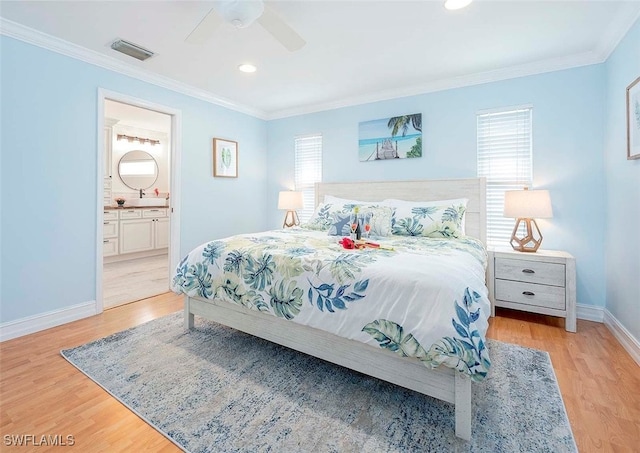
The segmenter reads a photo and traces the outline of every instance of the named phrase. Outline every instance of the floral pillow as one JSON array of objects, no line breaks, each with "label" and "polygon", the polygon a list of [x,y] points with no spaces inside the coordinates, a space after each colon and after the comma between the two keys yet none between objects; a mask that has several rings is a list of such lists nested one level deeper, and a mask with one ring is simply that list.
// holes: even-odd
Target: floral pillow
[{"label": "floral pillow", "polygon": [[347,213],[347,218],[353,207],[352,205],[350,209],[346,209],[341,205],[337,205],[330,203],[320,203],[316,208],[310,219],[306,224],[302,225],[303,228],[314,230],[327,231],[334,222],[333,219],[335,215],[344,211]]},{"label": "floral pillow", "polygon": [[[371,228],[370,235],[374,237],[382,237],[391,235],[391,223],[393,208],[382,206],[370,205],[368,206],[359,206],[358,216],[363,218],[368,217]],[[348,236],[350,233],[350,226],[351,214],[355,206],[350,204],[342,205],[343,210],[334,212],[332,219],[332,223],[327,234],[337,236]]]},{"label": "floral pillow", "polygon": [[439,205],[437,201],[430,204],[405,204],[396,206],[392,219],[392,234],[406,236],[424,236],[434,238],[458,238],[465,235],[463,226],[466,209],[466,200],[456,200],[450,204]]}]

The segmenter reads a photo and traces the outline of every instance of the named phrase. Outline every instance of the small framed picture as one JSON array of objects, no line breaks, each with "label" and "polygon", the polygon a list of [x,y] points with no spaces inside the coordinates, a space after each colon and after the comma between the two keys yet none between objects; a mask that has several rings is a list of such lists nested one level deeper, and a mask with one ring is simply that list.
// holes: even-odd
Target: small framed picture
[{"label": "small framed picture", "polygon": [[213,138],[213,173],[214,177],[221,177],[238,178],[238,142],[219,138]]},{"label": "small framed picture", "polygon": [[626,92],[627,120],[627,159],[640,159],[640,76],[627,87]]}]

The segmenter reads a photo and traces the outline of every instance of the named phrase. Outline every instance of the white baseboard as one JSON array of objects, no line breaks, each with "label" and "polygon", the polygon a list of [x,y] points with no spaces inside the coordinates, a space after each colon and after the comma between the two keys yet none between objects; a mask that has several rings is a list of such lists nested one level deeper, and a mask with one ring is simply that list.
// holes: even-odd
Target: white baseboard
[{"label": "white baseboard", "polygon": [[605,309],[604,312],[604,323],[624,348],[631,356],[640,367],[640,343],[609,311]]},{"label": "white baseboard", "polygon": [[[8,340],[88,317],[96,314],[96,301],[89,301],[60,309],[39,314],[0,324],[0,342]],[[585,320],[603,322],[636,362],[640,366],[640,343],[606,308],[577,304],[577,318]]]},{"label": "white baseboard", "polygon": [[96,301],[89,301],[60,309],[34,315],[0,324],[0,342],[8,340],[57,326],[80,319],[95,315],[96,313]]},{"label": "white baseboard", "polygon": [[604,322],[604,308],[596,306],[581,304],[576,304],[576,314],[578,319],[599,322]]}]

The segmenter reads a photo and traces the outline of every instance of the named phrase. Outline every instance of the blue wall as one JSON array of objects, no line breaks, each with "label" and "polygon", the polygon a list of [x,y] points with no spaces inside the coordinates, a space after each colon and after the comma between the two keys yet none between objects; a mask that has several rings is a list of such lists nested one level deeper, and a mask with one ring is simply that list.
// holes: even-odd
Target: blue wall
[{"label": "blue wall", "polygon": [[[278,227],[283,213],[274,209],[278,191],[292,185],[294,158],[293,136],[319,132],[323,134],[323,180],[329,182],[363,180],[383,180],[476,177],[476,114],[478,110],[527,104],[533,104],[534,187],[550,189],[555,218],[539,222],[544,235],[544,248],[565,250],[576,256],[578,303],[599,306],[605,305],[604,254],[602,238],[605,226],[605,187],[602,156],[603,138],[605,70],[602,64],[427,94],[402,98],[271,121],[268,126],[268,227]],[[411,113],[423,113],[423,158],[397,161],[358,162],[358,122]]]},{"label": "blue wall", "polygon": [[[569,250],[578,260],[578,303],[607,307],[636,337],[640,339],[640,262],[640,161],[625,160],[624,88],[640,73],[640,27],[637,23],[605,64],[356,106],[266,122],[6,37],[0,37],[1,95],[0,179],[0,323],[95,300],[96,160],[97,89],[101,87],[181,110],[183,115],[181,254],[204,241],[237,233],[280,227],[283,212],[276,210],[278,191],[293,185],[294,135],[321,132],[324,138],[324,181],[336,181],[471,177],[476,175],[476,111],[532,103],[534,110],[534,186],[551,190],[555,218],[540,223],[545,235],[544,248]],[[357,159],[358,122],[408,113],[423,113],[423,159],[360,164]],[[211,177],[211,139],[216,136],[238,139],[240,144],[239,179],[220,179]]]},{"label": "blue wall", "polygon": [[640,21],[637,21],[606,63],[606,96],[607,100],[606,113],[604,154],[606,183],[607,205],[606,223],[602,236],[605,242],[606,264],[607,309],[629,330],[639,343],[640,341],[640,160],[626,160],[626,87],[640,75]]},{"label": "blue wall", "polygon": [[[266,226],[266,125],[264,121],[110,71],[3,36],[0,38],[2,75],[0,90],[2,94],[1,181],[1,301],[0,322],[6,322],[41,313],[95,300],[97,156],[97,100],[99,87],[181,110],[183,115],[182,139],[181,254],[208,240],[241,232],[263,230]],[[232,138],[239,142],[239,179],[212,178],[212,137]]]}]

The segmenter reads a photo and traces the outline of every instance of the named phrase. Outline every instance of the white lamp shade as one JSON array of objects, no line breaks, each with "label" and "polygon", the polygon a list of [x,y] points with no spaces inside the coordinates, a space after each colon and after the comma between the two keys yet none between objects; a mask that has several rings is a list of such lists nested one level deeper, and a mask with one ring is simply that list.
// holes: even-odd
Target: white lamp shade
[{"label": "white lamp shade", "polygon": [[504,207],[504,217],[519,218],[549,218],[553,217],[551,202],[548,190],[528,190],[514,190],[505,192]]},{"label": "white lamp shade", "polygon": [[294,191],[279,191],[278,205],[278,209],[283,210],[291,210],[302,209],[304,205],[303,200],[303,196],[302,192]]}]

